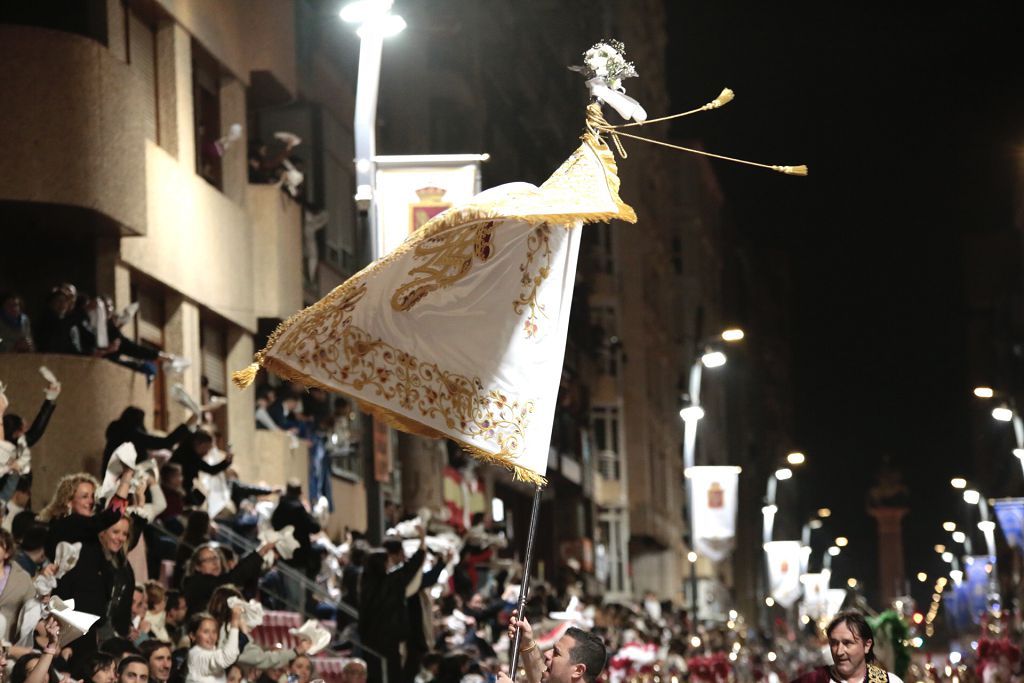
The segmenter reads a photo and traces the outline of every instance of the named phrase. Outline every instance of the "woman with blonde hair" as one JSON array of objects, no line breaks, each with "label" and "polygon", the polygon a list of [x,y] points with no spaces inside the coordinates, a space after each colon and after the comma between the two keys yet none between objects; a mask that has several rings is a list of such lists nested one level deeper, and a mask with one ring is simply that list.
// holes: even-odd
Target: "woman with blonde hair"
[{"label": "woman with blonde hair", "polygon": [[[40,513],[39,520],[49,524],[45,546],[46,553],[51,561],[55,560],[57,545],[62,542],[82,544],[77,564],[59,579],[55,594],[64,599],[75,599],[76,610],[100,616],[106,616],[110,595],[103,592],[102,587],[108,584],[108,564],[100,538],[100,533],[117,524],[126,508],[133,470],[125,469],[118,483],[118,487],[107,508],[97,513],[95,509],[95,495],[99,484],[95,478],[85,473],[70,474],[61,479],[51,501]],[[72,666],[76,665],[98,649],[97,633],[107,620],[102,618],[86,635],[73,642]]]}]

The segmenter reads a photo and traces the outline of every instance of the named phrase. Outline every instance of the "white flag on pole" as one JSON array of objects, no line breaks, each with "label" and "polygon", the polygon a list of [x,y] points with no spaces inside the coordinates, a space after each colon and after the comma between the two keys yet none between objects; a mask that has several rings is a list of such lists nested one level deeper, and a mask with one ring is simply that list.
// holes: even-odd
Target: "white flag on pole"
[{"label": "white flag on pole", "polygon": [[773,541],[763,545],[768,558],[770,595],[783,607],[791,607],[799,598],[801,593],[800,574],[801,545],[799,541]]},{"label": "white flag on pole", "polygon": [[825,615],[827,607],[827,596],[830,572],[824,571],[820,573],[806,573],[800,578],[804,588],[803,606],[806,614],[813,619],[818,619]]},{"label": "white flag on pole", "polygon": [[699,466],[686,469],[686,476],[690,479],[692,495],[690,499],[693,543],[695,552],[717,562],[723,560],[730,554],[734,545],[737,504],[738,476],[742,468],[733,466]]},{"label": "white flag on pole", "polygon": [[826,599],[826,612],[824,616],[828,618],[832,617],[840,611],[847,596],[847,590],[842,588],[828,589]]}]

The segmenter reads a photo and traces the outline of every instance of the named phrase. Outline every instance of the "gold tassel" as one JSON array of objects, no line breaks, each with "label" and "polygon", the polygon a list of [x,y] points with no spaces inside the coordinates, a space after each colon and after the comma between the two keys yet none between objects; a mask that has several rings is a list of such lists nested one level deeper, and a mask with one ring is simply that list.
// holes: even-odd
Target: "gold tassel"
[{"label": "gold tassel", "polygon": [[804,176],[808,176],[808,167],[805,165],[800,165],[796,166],[773,166],[772,169],[788,175]]},{"label": "gold tassel", "polygon": [[256,376],[260,369],[260,363],[255,362],[241,370],[232,373],[232,381],[238,388],[243,390],[249,387],[255,380]]},{"label": "gold tassel", "polygon": [[724,88],[718,97],[704,107],[711,109],[715,109],[723,106],[733,100],[735,96],[734,92],[728,88]]}]

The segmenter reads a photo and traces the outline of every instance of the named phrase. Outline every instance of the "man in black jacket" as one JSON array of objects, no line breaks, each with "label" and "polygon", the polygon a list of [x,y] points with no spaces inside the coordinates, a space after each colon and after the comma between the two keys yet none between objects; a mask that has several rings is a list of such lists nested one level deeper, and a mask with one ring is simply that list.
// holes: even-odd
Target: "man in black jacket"
[{"label": "man in black jacket", "polygon": [[217,474],[227,469],[232,463],[233,455],[229,450],[222,461],[213,465],[208,464],[204,458],[214,446],[213,437],[205,431],[199,430],[185,438],[173,452],[170,462],[179,464],[182,469],[183,478],[182,485],[186,494],[193,490],[195,478],[202,472],[210,474]]},{"label": "man in black jacket", "polygon": [[[305,507],[301,498],[302,490],[298,480],[290,479],[285,491],[271,517],[271,524],[276,531],[290,525],[294,528],[294,536],[299,545],[292,558],[283,562],[310,578],[315,578],[318,567],[318,555],[312,551],[310,535],[320,532],[321,527]],[[291,601],[300,609],[305,609],[305,591],[297,582],[286,580],[285,585]]]}]

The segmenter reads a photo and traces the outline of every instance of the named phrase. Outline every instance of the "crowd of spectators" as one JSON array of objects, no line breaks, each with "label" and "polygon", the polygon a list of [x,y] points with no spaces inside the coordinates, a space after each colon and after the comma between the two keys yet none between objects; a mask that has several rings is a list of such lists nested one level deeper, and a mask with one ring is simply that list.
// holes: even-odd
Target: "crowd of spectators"
[{"label": "crowd of spectators", "polygon": [[179,371],[189,365],[187,360],[134,341],[121,332],[137,311],[137,306],[133,305],[120,312],[116,312],[111,297],[90,295],[70,283],[62,283],[52,288],[45,298],[45,306],[37,316],[34,324],[26,312],[22,295],[12,291],[0,293],[0,352],[34,352],[101,357],[130,368],[145,375],[150,382],[157,372],[157,363]]},{"label": "crowd of spectators", "polygon": [[[234,458],[202,410],[164,435],[147,431],[143,411],[131,406],[105,428],[106,446],[99,471],[67,473],[47,504],[35,512],[27,465],[57,406],[60,384],[46,386],[46,399],[32,422],[6,413],[6,398],[0,393],[3,428],[0,445],[8,455],[0,486],[0,636],[12,643],[6,653],[15,683],[46,670],[49,683],[65,678],[98,683],[197,682],[309,683],[321,659],[309,656],[316,637],[296,637],[296,648],[265,647],[258,638],[259,610],[287,610],[313,616],[330,629],[327,650],[347,659],[343,681],[492,682],[507,665],[509,619],[517,602],[522,570],[507,547],[503,526],[492,524],[484,513],[444,509],[407,515],[395,503],[386,508],[391,528],[379,548],[355,529],[333,539],[325,532],[333,457],[359,451],[359,425],[350,406],[318,390],[302,391],[292,384],[257,390],[256,427],[284,432],[310,446],[310,488],[293,480],[283,487],[239,480]],[[568,562],[550,583],[535,580],[524,614],[539,647],[547,651],[570,626],[583,626],[603,636],[610,647],[609,680],[634,680],[650,672],[683,676],[709,646],[724,656],[737,641],[735,632],[696,630],[684,614],[652,599],[642,605],[608,604],[595,597],[578,563]],[[80,637],[67,643],[47,605],[56,598],[100,619]],[[473,462],[451,451],[449,465],[466,481],[473,479]],[[26,321],[26,348],[37,348]]]}]

